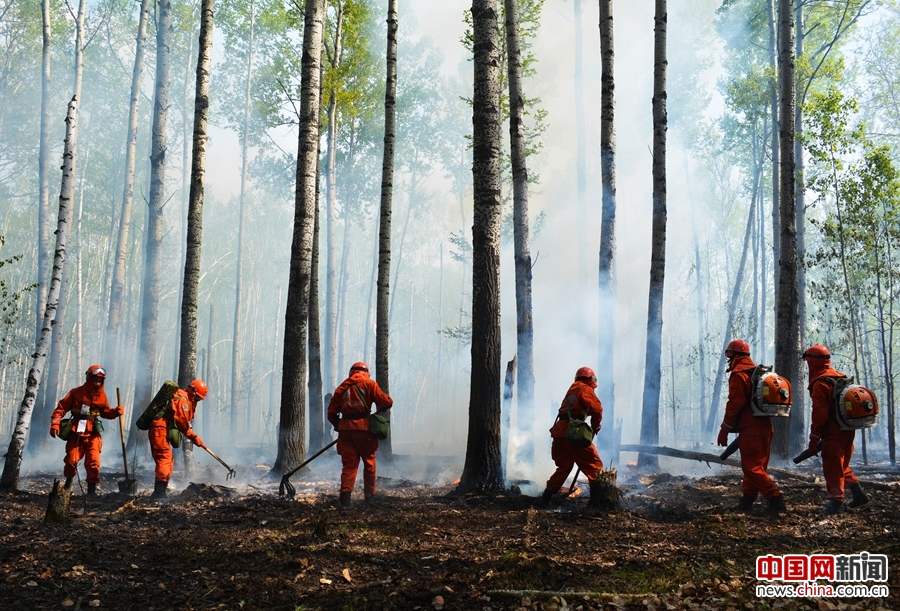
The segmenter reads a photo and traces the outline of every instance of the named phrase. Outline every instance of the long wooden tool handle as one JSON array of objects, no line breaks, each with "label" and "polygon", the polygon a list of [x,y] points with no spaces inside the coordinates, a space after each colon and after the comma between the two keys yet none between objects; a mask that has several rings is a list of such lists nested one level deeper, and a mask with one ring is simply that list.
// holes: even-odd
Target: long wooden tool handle
[{"label": "long wooden tool handle", "polygon": [[[125,475],[126,481],[128,478],[127,454],[126,450],[124,428],[124,421],[123,416],[121,413],[118,418],[120,426],[120,435],[122,446]],[[121,401],[120,388],[116,387],[117,407],[121,407]]]},{"label": "long wooden tool handle", "polygon": [[[125,465],[125,479],[128,479],[128,454],[125,450],[125,420],[120,413],[119,416],[119,435],[122,439],[122,461]],[[122,407],[122,393],[117,386],[116,389],[116,407]]]},{"label": "long wooden tool handle", "polygon": [[296,467],[291,471],[285,475],[286,479],[290,477],[298,471],[337,443],[339,441],[336,439],[330,443],[315,454],[302,463]]}]

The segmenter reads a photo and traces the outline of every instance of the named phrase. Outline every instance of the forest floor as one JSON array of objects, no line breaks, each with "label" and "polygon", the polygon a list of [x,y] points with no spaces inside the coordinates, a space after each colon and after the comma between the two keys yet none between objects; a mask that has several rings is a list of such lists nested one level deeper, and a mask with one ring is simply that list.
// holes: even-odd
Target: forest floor
[{"label": "forest floor", "polygon": [[[774,519],[766,513],[761,499],[749,515],[732,511],[740,495],[740,473],[734,469],[715,469],[710,476],[639,475],[627,466],[618,483],[625,494],[620,511],[599,514],[586,511],[586,494],[559,500],[548,509],[535,509],[533,497],[513,494],[455,496],[453,484],[428,485],[404,478],[379,478],[379,500],[373,507],[362,503],[359,485],[351,509],[339,509],[335,482],[295,476],[296,500],[279,499],[277,482],[268,482],[259,468],[254,483],[235,485],[191,484],[171,493],[164,503],[149,499],[153,475],[145,474],[135,499],[113,492],[121,474],[103,472],[105,495],[89,500],[75,492],[68,523],[43,523],[53,473],[30,473],[20,481],[20,492],[0,494],[0,609],[231,610],[531,610],[820,609],[900,609],[900,486],[883,484],[900,480],[900,472],[859,475],[883,485],[870,491],[870,504],[829,517],[818,515],[825,494],[821,484],[784,480],[779,482],[790,512]],[[889,555],[888,599],[758,598],[755,557],[768,554],[850,554],[864,551]]]}]

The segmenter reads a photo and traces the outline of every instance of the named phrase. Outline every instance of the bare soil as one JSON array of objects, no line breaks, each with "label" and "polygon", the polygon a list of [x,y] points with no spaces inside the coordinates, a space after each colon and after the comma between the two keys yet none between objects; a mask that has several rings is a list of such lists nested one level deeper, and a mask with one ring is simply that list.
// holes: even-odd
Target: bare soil
[{"label": "bare soil", "polygon": [[[729,470],[703,478],[620,472],[619,483],[625,495],[620,512],[588,513],[584,494],[557,501],[549,509],[535,509],[534,498],[515,494],[454,496],[452,484],[431,487],[406,479],[379,478],[381,498],[372,507],[355,498],[350,510],[339,509],[335,482],[308,482],[296,475],[297,499],[278,499],[278,481],[234,486],[192,484],[159,503],[149,498],[152,482],[142,480],[139,496],[130,498],[111,491],[122,475],[104,473],[105,494],[90,500],[76,492],[67,524],[43,523],[53,474],[33,474],[22,480],[20,492],[0,494],[0,609],[233,610],[342,610],[659,609],[900,609],[900,489],[870,490],[870,504],[829,517],[818,515],[825,494],[820,484],[779,481],[790,511],[782,517],[769,516],[761,499],[750,515],[732,511],[740,495],[738,471]],[[755,557],[766,554],[856,553],[862,551],[889,555],[889,599],[765,599],[756,597]],[[880,483],[900,480],[900,474],[878,475]]]}]

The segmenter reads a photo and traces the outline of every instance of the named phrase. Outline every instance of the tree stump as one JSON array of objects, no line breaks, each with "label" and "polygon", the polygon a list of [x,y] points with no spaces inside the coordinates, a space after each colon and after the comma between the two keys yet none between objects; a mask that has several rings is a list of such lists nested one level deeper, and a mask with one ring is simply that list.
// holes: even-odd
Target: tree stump
[{"label": "tree stump", "polygon": [[47,522],[63,522],[68,520],[69,514],[70,503],[72,495],[72,491],[65,488],[62,483],[55,479],[51,492],[49,496],[48,506],[44,521]]},{"label": "tree stump", "polygon": [[[621,490],[617,488],[617,469],[601,469],[596,480],[593,484],[597,490],[593,493],[590,505],[592,508],[609,510],[618,508],[623,494]],[[595,493],[599,496],[594,498]]]}]

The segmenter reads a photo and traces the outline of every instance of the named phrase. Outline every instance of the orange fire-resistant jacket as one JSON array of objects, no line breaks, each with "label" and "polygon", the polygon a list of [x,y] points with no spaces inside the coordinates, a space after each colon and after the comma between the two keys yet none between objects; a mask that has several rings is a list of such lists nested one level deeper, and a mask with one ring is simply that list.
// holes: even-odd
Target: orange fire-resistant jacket
[{"label": "orange fire-resistant jacket", "polygon": [[377,412],[390,410],[393,404],[392,398],[382,391],[376,381],[372,380],[366,371],[356,370],[336,388],[328,407],[327,414],[328,421],[339,431],[356,430],[370,431],[369,417],[371,406],[374,402]]},{"label": "orange fire-resistant jacket", "polygon": [[199,436],[190,426],[195,414],[197,403],[190,398],[188,393],[185,389],[180,389],[175,392],[164,417],[164,418],[153,420],[150,426],[166,427],[166,418],[171,418],[176,428],[186,437],[196,445],[202,448],[205,447]]},{"label": "orange fire-resistant jacket", "polygon": [[751,403],[753,391],[751,384],[751,376],[756,366],[750,356],[738,355],[733,358],[728,371],[732,372],[729,378],[729,391],[722,428],[730,432],[739,432],[746,429],[758,427],[772,429],[771,418],[766,416],[754,416],[751,409]]},{"label": "orange fire-resistant jacket", "polygon": [[850,466],[850,462],[854,449],[855,430],[843,430],[839,427],[836,417],[833,393],[834,387],[832,383],[824,378],[837,378],[845,375],[831,368],[830,361],[809,359],[809,390],[812,401],[812,410],[809,443],[812,448],[821,438],[824,442],[821,453],[822,465],[828,497],[840,500],[844,498],[845,487],[855,484],[858,480]]},{"label": "orange fire-resistant jacket", "polygon": [[823,378],[839,378],[846,375],[835,370],[828,364],[815,362],[810,358],[809,363],[809,383],[808,388],[812,401],[811,425],[810,430],[810,443],[816,442],[828,433],[833,434],[840,431],[834,412],[833,383]]},{"label": "orange fire-resistant jacket", "polygon": [[[58,429],[61,421],[65,415],[71,412],[78,418],[84,417],[87,421],[85,431],[79,435],[91,435],[94,431],[94,418],[98,416],[107,419],[116,419],[121,412],[121,408],[110,407],[106,394],[102,386],[98,389],[88,382],[69,391],[67,395],[59,401],[51,416],[51,428]],[[84,411],[92,413],[93,417],[87,415],[81,416]],[[79,434],[73,425],[72,434]],[[84,410],[83,406],[89,408]]]},{"label": "orange fire-resistant jacket", "polygon": [[557,419],[550,431],[552,438],[565,438],[568,427],[569,411],[573,418],[584,420],[591,419],[590,424],[595,435],[600,430],[603,410],[601,402],[594,393],[597,383],[575,380],[569,388],[559,410]]}]

